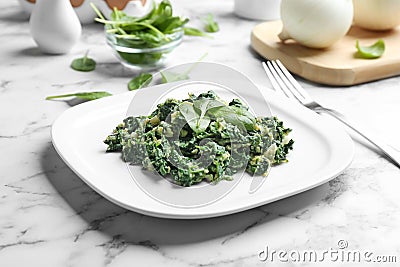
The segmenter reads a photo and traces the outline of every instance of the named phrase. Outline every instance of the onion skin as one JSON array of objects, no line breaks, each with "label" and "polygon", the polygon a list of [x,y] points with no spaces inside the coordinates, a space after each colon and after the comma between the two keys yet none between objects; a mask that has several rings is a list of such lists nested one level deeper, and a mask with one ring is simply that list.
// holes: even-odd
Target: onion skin
[{"label": "onion skin", "polygon": [[394,28],[400,24],[400,0],[353,0],[354,8],[354,24],[365,29],[378,31],[387,30]]},{"label": "onion skin", "polygon": [[284,42],[290,38],[305,46],[312,48],[326,48],[332,45],[344,36],[348,31],[351,26],[353,18],[353,4],[352,0],[282,0],[281,5],[281,17],[283,25],[283,29],[278,37]]}]

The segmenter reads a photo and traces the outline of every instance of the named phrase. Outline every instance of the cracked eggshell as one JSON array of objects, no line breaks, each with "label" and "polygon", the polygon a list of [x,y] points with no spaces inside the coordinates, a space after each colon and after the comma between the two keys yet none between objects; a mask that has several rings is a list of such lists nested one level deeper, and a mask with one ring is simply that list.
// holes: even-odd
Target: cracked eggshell
[{"label": "cracked eggshell", "polygon": [[106,18],[109,19],[114,6],[119,10],[124,11],[128,15],[135,17],[141,17],[147,14],[152,10],[154,0],[98,0],[96,5]]}]

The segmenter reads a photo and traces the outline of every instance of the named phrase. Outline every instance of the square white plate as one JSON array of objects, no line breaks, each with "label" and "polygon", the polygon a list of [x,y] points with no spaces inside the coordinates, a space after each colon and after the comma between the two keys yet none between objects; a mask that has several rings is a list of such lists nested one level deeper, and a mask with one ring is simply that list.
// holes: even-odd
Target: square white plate
[{"label": "square white plate", "polygon": [[[268,102],[274,114],[283,121],[284,125],[293,129],[291,136],[295,141],[294,150],[289,153],[289,162],[272,168],[271,172],[264,183],[256,192],[249,194],[251,178],[244,177],[232,191],[221,199],[209,205],[195,208],[180,208],[163,204],[155,200],[142,191],[134,181],[125,163],[120,159],[120,153],[105,153],[106,147],[102,140],[125,118],[132,99],[136,92],[130,92],[93,101],[78,105],[65,111],[54,123],[52,129],[52,138],[54,146],[61,157],[78,176],[96,191],[109,200],[127,209],[152,216],[168,218],[190,219],[220,216],[245,210],[275,201],[307,190],[322,184],[334,178],[346,169],[352,161],[354,150],[354,144],[346,133],[315,113],[292,101],[281,96],[270,90],[265,90],[263,94],[265,99],[257,99],[263,103]],[[141,94],[153,94],[157,91],[153,88],[142,89]],[[202,88],[204,92],[208,88]],[[172,85],[162,85],[167,87]]]}]

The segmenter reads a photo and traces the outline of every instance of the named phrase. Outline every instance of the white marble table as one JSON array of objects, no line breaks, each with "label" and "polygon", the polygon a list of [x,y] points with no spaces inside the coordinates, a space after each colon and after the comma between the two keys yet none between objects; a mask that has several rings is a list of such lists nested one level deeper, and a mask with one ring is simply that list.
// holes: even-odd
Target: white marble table
[{"label": "white marble table", "polygon": [[[400,170],[371,148],[357,142],[354,161],[344,173],[327,184],[296,196],[238,214],[211,219],[185,221],[153,218],[125,210],[104,199],[82,182],[62,161],[51,144],[50,129],[52,122],[69,106],[66,102],[44,100],[45,96],[75,91],[108,90],[115,94],[125,92],[127,83],[133,74],[121,67],[105,44],[100,25],[85,26],[80,42],[69,55],[51,56],[40,54],[30,36],[27,20],[20,11],[16,0],[0,2],[0,226],[0,266],[50,266],[261,266],[268,265],[258,259],[258,254],[265,246],[277,250],[323,250],[336,247],[339,240],[347,240],[349,249],[372,252],[376,255],[395,255],[400,262]],[[252,52],[249,46],[249,32],[257,22],[242,20],[232,15],[233,1],[188,1],[173,1],[196,23],[198,17],[212,12],[220,23],[221,29],[214,39],[188,38],[174,53],[169,65],[194,61],[208,51],[207,60],[224,63],[243,71],[259,85],[270,86],[260,65],[261,59]],[[350,118],[399,147],[400,81],[399,77],[346,88],[332,88],[301,81],[309,93],[318,100],[343,112]],[[82,73],[71,70],[69,66],[72,59],[81,55],[88,49],[99,65],[95,72]],[[292,266],[288,263],[274,262],[272,266]],[[306,262],[302,266],[317,266]],[[333,266],[341,266],[345,263],[337,262]],[[367,266],[377,266],[375,262]]]}]

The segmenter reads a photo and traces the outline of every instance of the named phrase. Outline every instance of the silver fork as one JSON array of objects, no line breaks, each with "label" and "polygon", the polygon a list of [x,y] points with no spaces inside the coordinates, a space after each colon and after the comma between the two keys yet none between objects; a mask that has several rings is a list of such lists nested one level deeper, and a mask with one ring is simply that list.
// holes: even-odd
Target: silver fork
[{"label": "silver fork", "polygon": [[279,60],[274,61],[267,61],[267,63],[263,62],[262,64],[267,75],[272,84],[272,85],[276,92],[282,91],[288,98],[295,99],[306,107],[318,113],[322,112],[330,115],[344,124],[363,137],[382,151],[388,158],[392,160],[394,164],[400,167],[400,152],[397,151],[389,145],[375,137],[373,137],[363,131],[361,131],[359,127],[355,127],[353,123],[348,122],[345,118],[344,115],[332,109],[324,107],[312,99],[308,93],[304,89],[294,78]]}]

